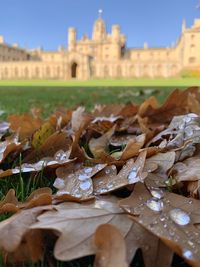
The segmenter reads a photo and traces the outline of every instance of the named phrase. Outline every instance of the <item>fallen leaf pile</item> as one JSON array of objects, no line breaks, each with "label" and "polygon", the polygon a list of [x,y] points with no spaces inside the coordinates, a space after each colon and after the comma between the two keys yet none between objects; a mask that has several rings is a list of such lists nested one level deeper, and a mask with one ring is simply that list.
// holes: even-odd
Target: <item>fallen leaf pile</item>
[{"label": "fallen leaf pile", "polygon": [[94,267],[125,267],[129,266],[137,250],[141,249],[146,267],[171,266],[173,254],[176,253],[192,266],[200,266],[200,91],[196,88],[190,88],[184,91],[176,89],[168,98],[165,103],[160,106],[155,98],[151,97],[138,106],[133,103],[125,105],[96,105],[93,111],[87,112],[83,106],[71,111],[62,108],[44,120],[37,109],[28,114],[10,116],[7,122],[0,122],[0,177],[1,181],[8,179],[19,179],[19,183],[25,177],[24,182],[29,183],[39,172],[42,178],[46,177],[53,186],[37,188],[25,200],[18,198],[12,185],[0,203],[1,220],[0,225],[0,250],[6,266],[12,262],[17,263],[42,260],[50,247],[56,260],[67,261],[96,254]]}]

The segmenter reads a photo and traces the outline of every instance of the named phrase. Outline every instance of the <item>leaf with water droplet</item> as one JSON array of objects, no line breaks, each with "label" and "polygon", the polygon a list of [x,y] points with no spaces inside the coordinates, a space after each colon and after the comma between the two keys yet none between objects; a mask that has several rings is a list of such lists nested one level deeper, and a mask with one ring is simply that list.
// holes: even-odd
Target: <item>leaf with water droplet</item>
[{"label": "leaf with water droplet", "polygon": [[112,167],[114,166],[114,165],[106,167],[105,169],[93,178],[94,195],[95,194],[104,194],[135,183],[139,181],[144,181],[148,174],[144,169],[145,162],[146,158],[146,151],[142,151],[136,159],[137,160],[131,159],[127,161],[127,162],[117,174],[117,169]]},{"label": "leaf with water droplet", "polygon": [[[93,193],[93,183],[91,177],[93,176],[105,168],[106,164],[97,164],[91,167],[84,166],[80,166],[77,170],[75,169],[71,169],[63,167],[64,168],[58,168],[56,172],[58,179],[57,177],[53,185],[59,189],[57,192],[57,196],[67,195],[71,195],[72,197],[76,197],[80,199],[85,199],[90,198]],[[59,184],[60,179],[62,179],[64,184],[61,189]],[[59,186],[55,186],[58,184]]]},{"label": "leaf with water droplet", "polygon": [[[200,235],[200,229],[195,226],[195,225],[200,223],[200,219],[199,200],[193,200],[192,205],[190,199],[173,193],[166,192],[161,200],[157,199],[152,199],[151,193],[147,189],[143,184],[139,183],[135,186],[133,193],[127,198],[120,201],[120,206],[126,210],[128,214],[137,207],[143,205],[143,209],[140,210],[136,217],[133,211],[132,215],[132,219],[137,222],[150,231],[162,240],[170,248],[185,259],[189,263],[193,266],[198,266],[200,259],[200,248],[196,239],[196,235]],[[192,258],[185,257],[187,256],[182,251],[187,250],[192,251]],[[195,249],[192,248],[190,244],[189,240],[192,240],[193,246]]]},{"label": "leaf with water droplet", "polygon": [[118,229],[114,226],[110,224],[104,224],[99,226],[96,230],[94,238],[96,247],[97,247],[97,251],[95,259],[94,267],[96,266],[101,267],[128,267],[128,264],[126,258],[126,245],[123,236]]}]

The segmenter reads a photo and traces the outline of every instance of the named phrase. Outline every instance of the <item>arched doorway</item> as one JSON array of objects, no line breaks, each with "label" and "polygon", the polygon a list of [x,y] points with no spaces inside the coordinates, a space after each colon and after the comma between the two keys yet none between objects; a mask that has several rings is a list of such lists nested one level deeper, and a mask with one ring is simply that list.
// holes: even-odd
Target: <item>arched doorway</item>
[{"label": "arched doorway", "polygon": [[77,72],[78,64],[75,62],[73,62],[71,66],[71,78],[77,78]]}]

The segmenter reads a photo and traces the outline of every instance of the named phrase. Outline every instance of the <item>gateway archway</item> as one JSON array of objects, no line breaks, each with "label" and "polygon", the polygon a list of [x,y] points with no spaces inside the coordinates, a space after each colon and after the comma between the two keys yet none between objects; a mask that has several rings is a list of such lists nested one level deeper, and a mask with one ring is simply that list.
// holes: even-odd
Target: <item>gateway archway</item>
[{"label": "gateway archway", "polygon": [[77,78],[77,74],[78,64],[75,62],[73,62],[71,66],[71,78]]}]

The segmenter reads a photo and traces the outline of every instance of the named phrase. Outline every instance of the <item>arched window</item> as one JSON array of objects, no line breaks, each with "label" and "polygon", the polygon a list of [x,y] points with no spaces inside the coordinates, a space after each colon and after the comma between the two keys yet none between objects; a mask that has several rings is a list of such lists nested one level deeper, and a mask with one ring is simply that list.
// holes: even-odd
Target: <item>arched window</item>
[{"label": "arched window", "polygon": [[129,72],[131,77],[134,77],[135,75],[135,67],[134,66],[130,66]]},{"label": "arched window", "polygon": [[4,70],[4,77],[7,78],[8,76],[8,69],[6,67]]},{"label": "arched window", "polygon": [[156,70],[156,76],[161,77],[163,76],[163,70],[162,65],[158,64],[160,65],[157,65]]},{"label": "arched window", "polygon": [[176,65],[172,65],[172,76],[176,76],[177,72],[177,66]]},{"label": "arched window", "polygon": [[194,63],[196,60],[196,58],[194,57],[190,57],[189,59],[189,63]]},{"label": "arched window", "polygon": [[35,70],[35,77],[38,78],[39,78],[40,74],[40,71],[38,67],[36,67]]},{"label": "arched window", "polygon": [[60,77],[61,72],[60,67],[61,66],[57,66],[56,73],[58,78],[59,77]]},{"label": "arched window", "polygon": [[149,69],[148,65],[144,65],[143,68],[143,75],[144,77],[148,77],[149,75]]},{"label": "arched window", "polygon": [[24,77],[27,78],[29,77],[29,71],[27,67],[24,69]]},{"label": "arched window", "polygon": [[108,77],[109,75],[109,70],[108,66],[104,66],[104,77]]},{"label": "arched window", "polygon": [[117,76],[116,74],[117,78],[119,78],[123,75],[122,74],[121,66],[117,66]]},{"label": "arched window", "polygon": [[14,76],[17,78],[19,74],[18,68],[16,67],[15,66],[14,72]]},{"label": "arched window", "polygon": [[195,45],[193,44],[191,44],[190,48],[190,52],[193,54],[195,51]]},{"label": "arched window", "polygon": [[51,73],[50,71],[50,67],[47,66],[46,69],[46,76],[49,77],[50,77]]}]

